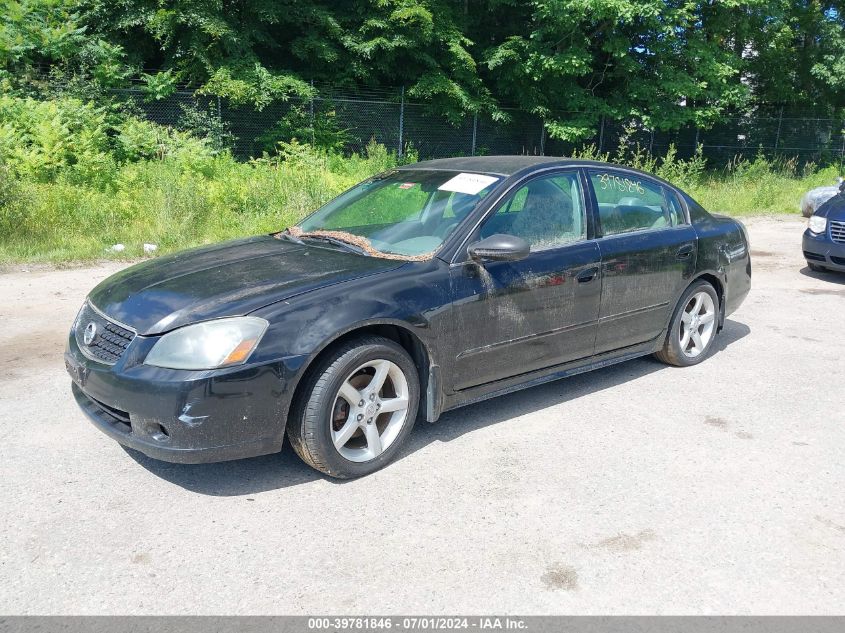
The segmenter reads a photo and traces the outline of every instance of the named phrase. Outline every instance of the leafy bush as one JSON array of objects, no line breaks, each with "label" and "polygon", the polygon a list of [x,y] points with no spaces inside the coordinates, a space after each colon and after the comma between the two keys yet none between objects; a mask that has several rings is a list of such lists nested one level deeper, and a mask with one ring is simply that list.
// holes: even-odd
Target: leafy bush
[{"label": "leafy bush", "polygon": [[227,99],[230,104],[237,105],[252,104],[259,112],[275,100],[286,101],[292,96],[308,98],[313,94],[313,89],[304,81],[288,74],[274,74],[258,63],[250,65],[239,64],[235,69],[225,66],[221,67],[213,72],[206,83],[199,90],[199,94],[220,96]]},{"label": "leafy bush", "polygon": [[325,102],[312,113],[306,105],[293,105],[284,116],[273,126],[256,139],[260,142],[263,149],[269,152],[275,151],[280,143],[295,141],[312,145],[319,149],[331,152],[342,152],[350,139],[348,130],[340,128],[337,123],[336,111],[330,102]]},{"label": "leafy bush", "polygon": [[[294,140],[278,144],[278,151],[247,163],[237,162],[228,151],[215,147],[210,128],[202,126],[202,116],[192,120],[189,131],[160,126],[110,106],[96,106],[66,95],[46,102],[8,95],[0,96],[0,262],[32,260],[57,261],[143,257],[142,243],[158,243],[160,254],[195,245],[285,228],[364,178],[398,165],[397,154],[372,140],[363,153],[348,156]],[[801,194],[811,187],[835,182],[836,170],[799,169],[794,161],[768,161],[763,157],[733,160],[725,169],[707,172],[700,150],[689,160],[679,160],[673,147],[662,157],[649,156],[641,147],[624,144],[613,156],[586,146],[579,156],[626,163],[655,173],[682,186],[708,209],[739,215],[757,213],[788,213],[796,211]],[[416,162],[417,154],[409,145],[402,162]],[[124,243],[128,248],[118,255],[107,250],[114,243]]]},{"label": "leafy bush", "polygon": [[202,109],[198,103],[187,105],[181,103],[182,114],[178,125],[180,129],[196,137],[207,139],[210,147],[217,153],[231,149],[236,139],[235,135],[232,133],[228,122],[223,121],[217,108],[213,104],[209,103],[206,109]]},{"label": "leafy bush", "polygon": [[86,182],[111,173],[113,166],[107,133],[109,126],[107,113],[102,109],[75,99],[39,101],[29,98],[19,98],[0,95],[0,157],[9,170],[14,174],[40,181],[50,181],[62,174],[69,178]]},{"label": "leafy bush", "polygon": [[698,145],[693,156],[687,160],[681,160],[677,158],[677,151],[673,143],[668,148],[666,155],[660,161],[655,172],[658,176],[670,182],[676,183],[683,187],[693,186],[701,182],[706,170],[706,160],[703,155],[703,147]]},{"label": "leafy bush", "polygon": [[103,189],[111,185],[121,165],[129,162],[177,158],[181,169],[207,170],[206,164],[216,152],[208,139],[127,115],[111,105],[99,107],[70,96],[41,101],[32,98],[3,95],[0,99],[0,162],[12,177],[40,182],[70,182]]},{"label": "leafy bush", "polygon": [[143,82],[142,91],[147,101],[160,101],[172,95],[176,90],[176,78],[170,68],[168,70],[152,74],[145,73],[140,76]]},{"label": "leafy bush", "polygon": [[141,160],[162,160],[169,157],[179,159],[183,165],[202,170],[205,162],[217,153],[208,139],[196,137],[191,134],[145,120],[129,118],[115,127],[115,151],[121,162],[133,162]]},{"label": "leafy bush", "polygon": [[[396,158],[382,146],[370,144],[367,155],[345,157],[298,143],[285,144],[280,153],[246,163],[237,162],[228,152],[213,152],[206,140],[130,117],[110,129],[112,172],[105,186],[92,175],[90,181],[67,177],[67,167],[58,170],[54,178],[36,178],[0,162],[0,262],[88,260],[105,257],[128,258],[145,256],[141,247],[146,241],[157,244],[161,253],[238,236],[279,230],[294,223],[336,195],[374,173],[395,166]],[[115,243],[126,244],[125,252],[117,254],[106,250]]]}]

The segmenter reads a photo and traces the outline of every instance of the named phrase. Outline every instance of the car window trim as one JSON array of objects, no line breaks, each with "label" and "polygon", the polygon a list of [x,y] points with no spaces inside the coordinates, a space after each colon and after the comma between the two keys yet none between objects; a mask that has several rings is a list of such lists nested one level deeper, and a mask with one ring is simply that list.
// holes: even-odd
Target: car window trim
[{"label": "car window trim", "polygon": [[669,226],[653,228],[646,228],[630,231],[611,234],[597,237],[596,240],[601,241],[634,235],[639,235],[662,232],[680,229],[686,229],[690,227],[690,224],[685,223],[674,226]]},{"label": "car window trim", "polygon": [[[663,185],[664,191],[664,196],[667,197],[670,195],[674,197],[681,211],[684,221],[683,225],[692,225],[688,210],[683,201],[683,197],[673,188]],[[667,200],[667,206],[669,201]]]}]

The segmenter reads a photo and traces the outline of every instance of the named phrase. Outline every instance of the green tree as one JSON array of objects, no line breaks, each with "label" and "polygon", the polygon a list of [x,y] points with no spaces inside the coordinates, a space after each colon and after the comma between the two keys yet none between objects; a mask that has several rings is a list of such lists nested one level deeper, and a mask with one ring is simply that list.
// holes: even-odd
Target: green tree
[{"label": "green tree", "polygon": [[476,39],[480,42],[483,31],[494,31],[493,42],[481,50],[485,79],[495,95],[545,119],[551,136],[574,141],[592,134],[601,115],[620,120],[636,117],[649,127],[670,129],[692,122],[706,124],[717,119],[723,111],[744,103],[747,90],[739,81],[740,59],[722,37],[714,37],[702,27],[714,5],[680,0],[649,0],[642,2],[623,0],[541,0],[528,4],[490,0],[486,20],[477,27]]},{"label": "green tree", "polygon": [[690,123],[706,126],[739,108],[779,105],[841,111],[845,103],[845,3],[838,0],[292,0],[6,0],[0,19],[0,82],[35,88],[45,69],[61,77],[90,78],[95,86],[112,86],[141,73],[148,99],[165,99],[178,84],[260,109],[275,101],[310,98],[313,82],[347,86],[396,89],[404,85],[407,96],[456,122],[475,112],[507,120],[510,106],[543,118],[552,137],[573,141],[592,137],[602,117],[655,129],[674,129]]},{"label": "green tree", "polygon": [[132,61],[140,66],[174,70],[180,80],[239,103],[251,103],[260,108],[277,99],[311,95],[309,81],[376,86],[407,86],[410,95],[424,100],[440,112],[454,116],[492,106],[492,102],[477,73],[476,62],[467,48],[473,43],[463,36],[455,20],[455,3],[448,0],[354,0],[347,2],[276,0],[83,0],[82,9],[87,24],[95,25],[110,40],[124,46]]},{"label": "green tree", "polygon": [[14,88],[25,89],[40,85],[49,71],[65,75],[83,75],[105,87],[116,85],[124,80],[131,71],[123,62],[124,53],[121,47],[92,34],[92,30],[83,22],[77,0],[5,0],[0,15],[0,71]]},{"label": "green tree", "polygon": [[755,101],[760,104],[785,105],[790,107],[813,108],[832,112],[845,106],[845,7],[845,3],[821,2],[817,0],[783,0],[769,3],[756,17],[745,41],[745,58],[746,77],[753,89]]}]

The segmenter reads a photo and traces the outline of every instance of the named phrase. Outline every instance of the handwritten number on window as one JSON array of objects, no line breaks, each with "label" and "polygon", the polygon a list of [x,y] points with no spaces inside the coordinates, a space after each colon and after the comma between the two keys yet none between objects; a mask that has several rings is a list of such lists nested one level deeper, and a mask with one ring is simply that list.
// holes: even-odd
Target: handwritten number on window
[{"label": "handwritten number on window", "polygon": [[600,188],[604,190],[616,191],[626,193],[636,193],[641,195],[646,192],[640,181],[633,181],[628,178],[624,178],[606,173],[600,173],[598,176]]}]

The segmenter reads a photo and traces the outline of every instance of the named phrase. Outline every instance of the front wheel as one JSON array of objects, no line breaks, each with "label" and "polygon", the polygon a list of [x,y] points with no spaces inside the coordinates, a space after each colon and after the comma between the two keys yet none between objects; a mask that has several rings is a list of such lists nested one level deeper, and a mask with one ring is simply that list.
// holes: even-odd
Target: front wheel
[{"label": "front wheel", "polygon": [[826,272],[826,268],[822,266],[808,261],[807,264],[810,270],[814,272]]},{"label": "front wheel", "polygon": [[694,283],[685,291],[675,309],[663,347],[655,355],[660,361],[677,366],[689,366],[702,362],[710,352],[718,330],[719,306],[719,298],[712,285],[703,280]]},{"label": "front wheel", "polygon": [[320,471],[337,478],[352,478],[372,473],[391,462],[414,425],[418,407],[420,391],[418,373],[414,362],[403,348],[391,340],[380,337],[368,336],[346,343],[320,362],[309,375],[288,424],[288,435],[297,454],[308,464]]}]

